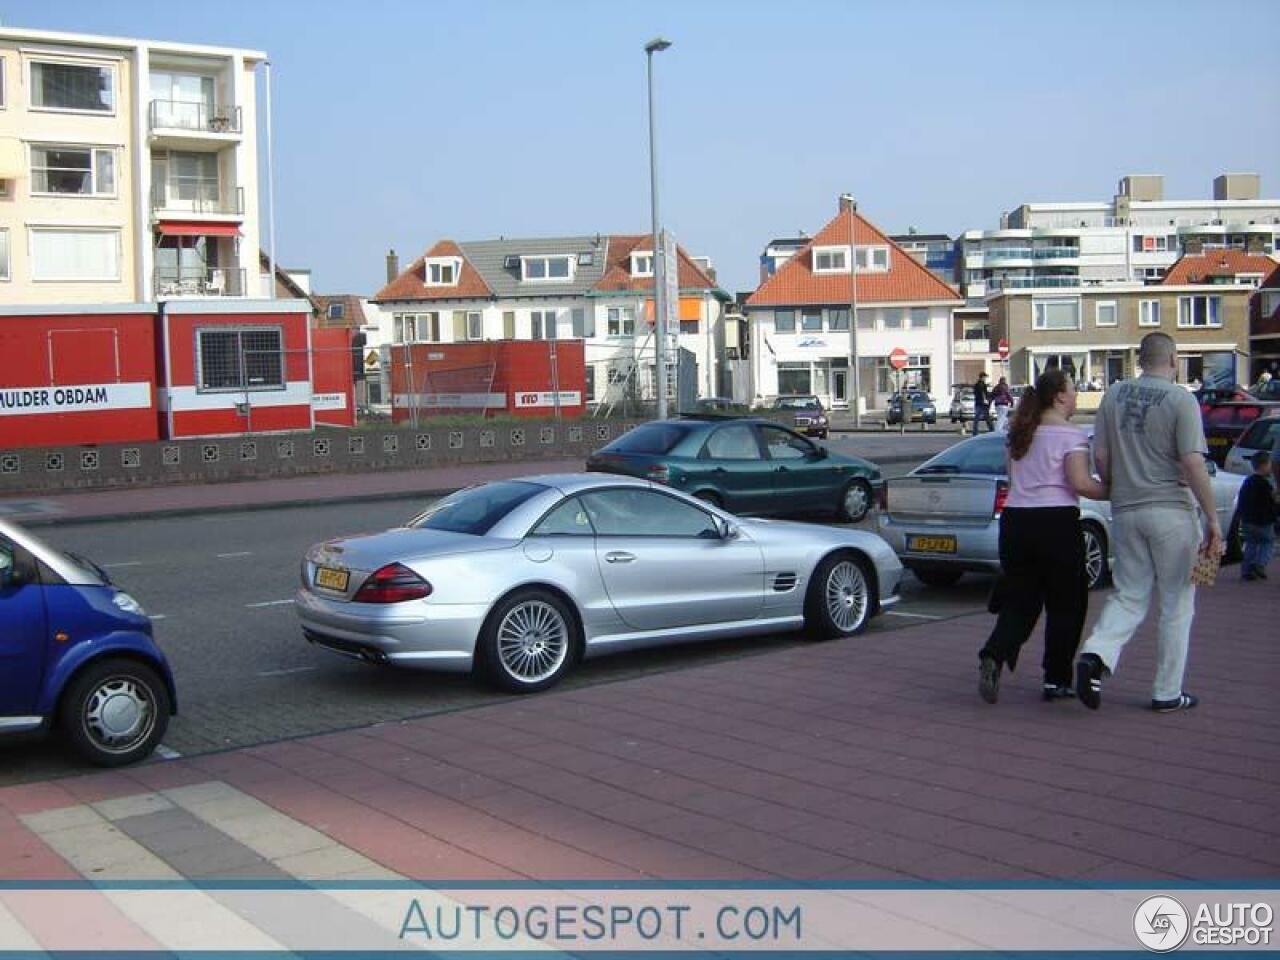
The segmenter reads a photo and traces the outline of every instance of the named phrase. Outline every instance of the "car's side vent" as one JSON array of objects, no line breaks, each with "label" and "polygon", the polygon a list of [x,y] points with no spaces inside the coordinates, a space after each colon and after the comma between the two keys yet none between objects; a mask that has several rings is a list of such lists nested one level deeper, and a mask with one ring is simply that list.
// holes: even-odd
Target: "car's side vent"
[{"label": "car's side vent", "polygon": [[787,592],[795,588],[797,581],[797,575],[793,572],[783,572],[775,575],[773,582],[773,590],[776,592]]}]

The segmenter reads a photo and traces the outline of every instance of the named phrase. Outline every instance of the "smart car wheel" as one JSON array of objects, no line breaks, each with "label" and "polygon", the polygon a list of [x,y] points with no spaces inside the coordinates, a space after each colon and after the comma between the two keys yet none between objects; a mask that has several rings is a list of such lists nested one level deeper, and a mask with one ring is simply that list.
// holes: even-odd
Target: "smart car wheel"
[{"label": "smart car wheel", "polygon": [[806,600],[806,633],[814,639],[827,639],[855,635],[864,629],[869,619],[872,608],[871,578],[864,560],[848,553],[826,558],[815,571]]},{"label": "smart car wheel", "polygon": [[847,484],[842,492],[838,510],[839,515],[842,520],[852,523],[860,522],[867,514],[870,509],[872,501],[871,487],[865,480],[857,479]]},{"label": "smart car wheel", "polygon": [[106,767],[122,766],[144,758],[159,744],[167,729],[170,707],[168,691],[157,673],[144,664],[130,660],[114,659],[90,664],[67,688],[60,705],[61,727],[73,748],[90,763]]},{"label": "smart car wheel", "polygon": [[1093,523],[1084,523],[1083,530],[1086,580],[1088,589],[1093,590],[1105,583],[1108,572],[1107,549],[1105,534]]},{"label": "smart car wheel", "polygon": [[481,633],[479,648],[481,665],[490,680],[503,689],[518,693],[530,693],[544,690],[558,683],[572,666],[578,643],[576,622],[571,612],[560,598],[546,590],[520,590],[502,601],[489,616]]}]

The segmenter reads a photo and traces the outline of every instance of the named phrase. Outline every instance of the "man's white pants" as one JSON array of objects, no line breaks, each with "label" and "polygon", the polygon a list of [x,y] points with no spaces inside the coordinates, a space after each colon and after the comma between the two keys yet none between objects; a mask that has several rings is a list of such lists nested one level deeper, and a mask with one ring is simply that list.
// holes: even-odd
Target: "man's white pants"
[{"label": "man's white pants", "polygon": [[1189,578],[1202,539],[1197,512],[1169,506],[1147,506],[1114,514],[1111,531],[1115,561],[1113,575],[1115,589],[1080,652],[1097,654],[1110,671],[1114,671],[1124,647],[1145,618],[1153,592],[1156,596],[1159,619],[1157,634],[1157,669],[1151,697],[1156,700],[1172,700],[1181,695],[1194,607],[1194,588]]}]

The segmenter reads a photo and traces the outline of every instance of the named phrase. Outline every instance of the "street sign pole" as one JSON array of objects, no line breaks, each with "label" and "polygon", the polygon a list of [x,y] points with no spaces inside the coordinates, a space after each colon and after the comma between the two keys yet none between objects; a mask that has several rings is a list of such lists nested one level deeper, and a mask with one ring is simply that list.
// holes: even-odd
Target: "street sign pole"
[{"label": "street sign pole", "polygon": [[663,305],[665,312],[663,327],[665,332],[665,338],[661,348],[664,365],[674,358],[673,376],[667,381],[673,385],[676,404],[674,412],[679,414],[680,385],[679,318],[678,314],[679,298],[679,284],[676,241],[670,231],[664,228],[661,232],[664,300]]}]

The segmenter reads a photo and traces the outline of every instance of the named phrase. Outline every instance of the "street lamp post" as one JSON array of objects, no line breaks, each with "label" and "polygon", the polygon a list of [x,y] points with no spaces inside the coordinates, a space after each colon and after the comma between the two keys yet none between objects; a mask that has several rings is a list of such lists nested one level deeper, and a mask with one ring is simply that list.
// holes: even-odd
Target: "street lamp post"
[{"label": "street lamp post", "polygon": [[655,288],[655,309],[654,326],[657,403],[657,419],[667,419],[667,390],[665,297],[663,269],[663,253],[661,245],[656,157],[656,130],[654,104],[653,69],[653,54],[665,50],[671,46],[671,42],[659,36],[645,44],[647,72],[648,94],[652,236],[652,264]]},{"label": "street lamp post", "polygon": [[856,202],[851,194],[844,194],[841,199],[848,212],[850,246],[849,253],[850,285],[849,338],[849,385],[845,388],[850,391],[849,402],[853,412],[855,429],[861,428],[860,399],[860,379],[856,311],[857,307],[856,252]]}]

